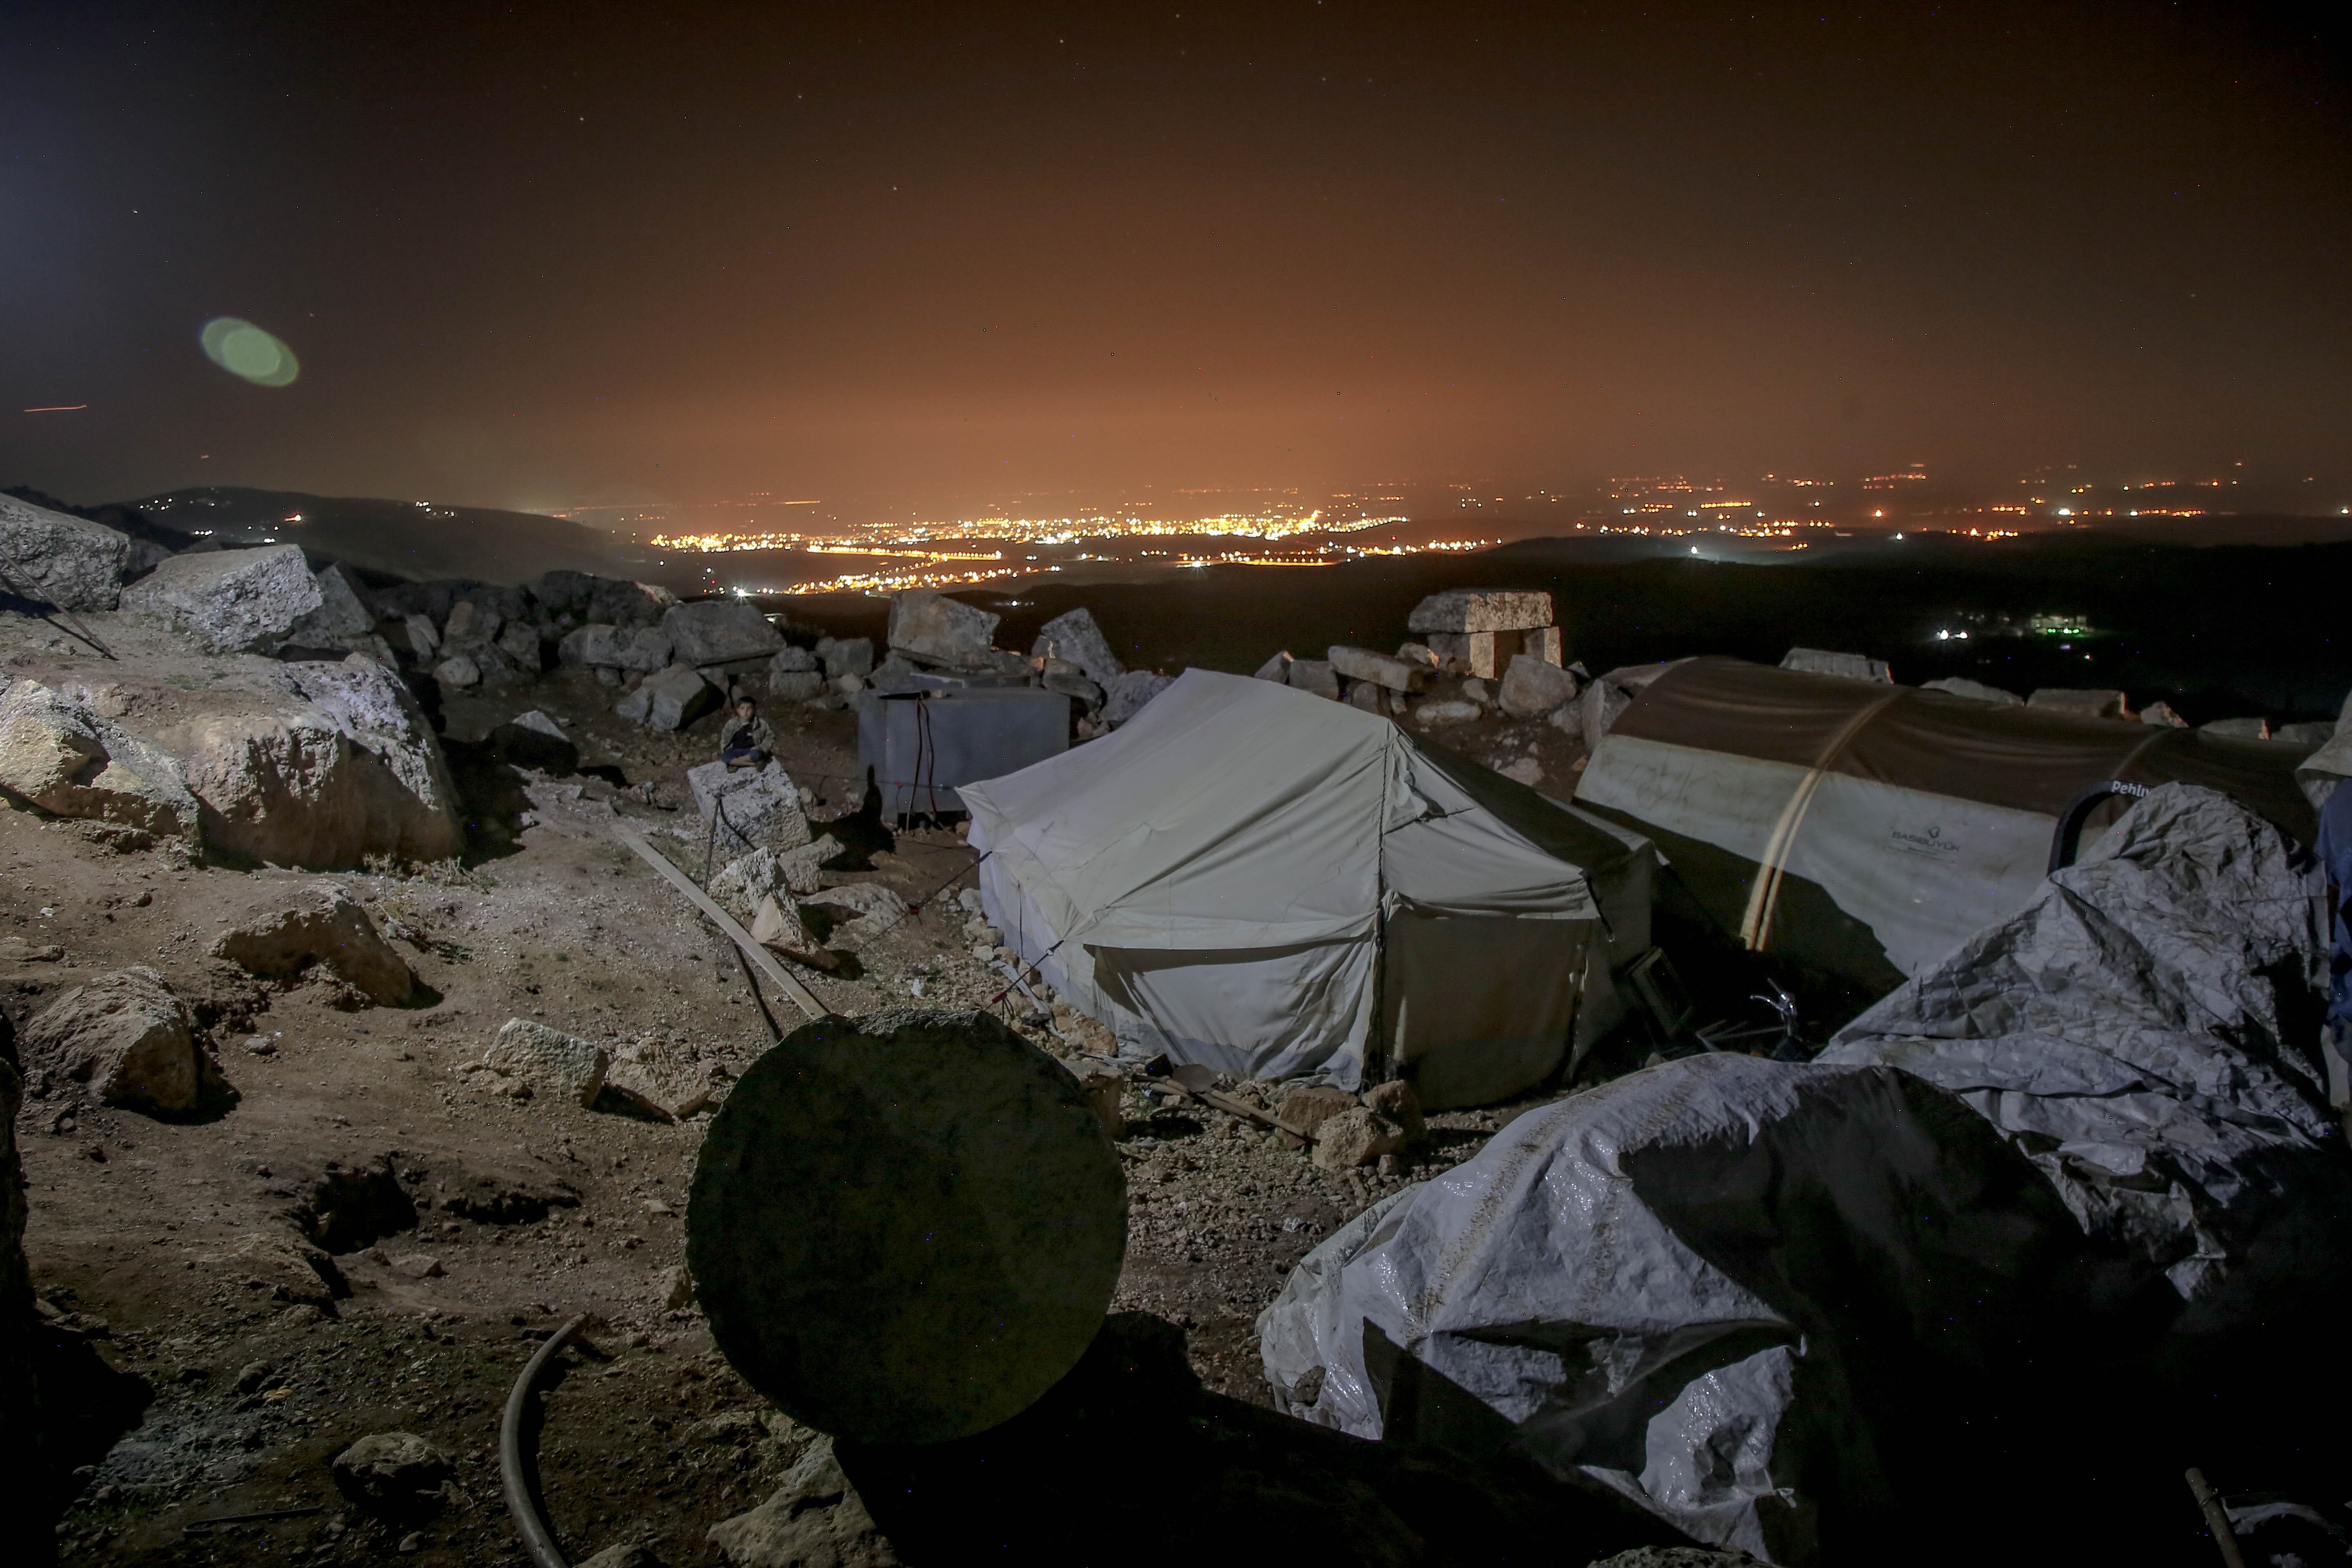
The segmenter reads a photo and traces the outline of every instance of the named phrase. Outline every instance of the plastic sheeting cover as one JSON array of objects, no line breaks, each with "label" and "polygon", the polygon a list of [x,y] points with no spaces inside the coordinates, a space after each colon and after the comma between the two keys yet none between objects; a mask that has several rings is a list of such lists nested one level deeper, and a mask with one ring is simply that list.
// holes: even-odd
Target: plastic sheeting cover
[{"label": "plastic sheeting cover", "polygon": [[1265,1371],[1292,1414],[1354,1435],[1453,1441],[1479,1416],[1508,1425],[1510,1443],[1558,1473],[1578,1472],[1617,1489],[1696,1538],[1787,1563],[1813,1555],[1815,1519],[1838,1512],[1849,1542],[1916,1499],[1893,1469],[1950,1474],[1999,1449],[2019,1370],[2079,1360],[2022,1349],[2084,1320],[2071,1269],[2084,1250],[2079,1229],[2032,1168],[1947,1094],[1886,1068],[1792,1065],[1713,1054],[1665,1063],[1520,1116],[1472,1161],[1366,1211],[1305,1259],[1258,1322]]},{"label": "plastic sheeting cover", "polygon": [[2309,854],[2250,810],[2213,790],[2174,783],[2137,802],[2075,865],[2052,875],[2024,909],[1988,928],[1873,1006],[1836,1035],[1821,1063],[1895,1066],[1952,1090],[2030,1153],[2089,1232],[2129,1242],[2164,1268],[2183,1299],[2211,1296],[2255,1234],[2280,1221],[2315,1182],[2340,1189],[2346,1175],[2341,1131],[2327,1106],[2315,1053],[2326,952],[2323,876]]}]

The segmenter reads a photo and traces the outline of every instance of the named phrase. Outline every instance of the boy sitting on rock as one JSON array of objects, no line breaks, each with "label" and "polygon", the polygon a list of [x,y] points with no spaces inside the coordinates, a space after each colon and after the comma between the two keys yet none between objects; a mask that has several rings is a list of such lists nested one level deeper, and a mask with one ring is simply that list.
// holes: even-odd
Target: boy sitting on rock
[{"label": "boy sitting on rock", "polygon": [[756,703],[749,695],[741,695],[735,701],[733,718],[722,726],[719,756],[730,768],[759,768],[770,759],[773,745],[772,731],[767,722],[756,716]]}]

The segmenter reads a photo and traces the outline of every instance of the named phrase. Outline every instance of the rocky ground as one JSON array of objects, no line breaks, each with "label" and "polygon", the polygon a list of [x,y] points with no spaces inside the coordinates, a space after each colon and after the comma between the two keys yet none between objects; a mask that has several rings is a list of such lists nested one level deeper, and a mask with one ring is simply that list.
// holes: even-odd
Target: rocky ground
[{"label": "rocky ground", "polygon": [[[588,1313],[591,1349],[567,1354],[547,1413],[541,1468],[551,1520],[574,1560],[624,1540],[646,1542],[667,1563],[719,1562],[708,1529],[765,1498],[810,1441],[731,1374],[678,1284],[683,1202],[708,1111],[675,1122],[501,1092],[494,1075],[466,1074],[509,1018],[532,1019],[616,1049],[656,1038],[718,1099],[771,1037],[732,947],[614,835],[627,824],[700,880],[709,842],[683,774],[714,752],[716,717],[667,735],[615,718],[613,690],[576,669],[507,690],[451,695],[439,719],[468,823],[463,857],[345,874],[217,868],[166,842],[20,809],[0,813],[0,1004],[21,1027],[62,994],[105,973],[147,963],[188,1000],[234,1100],[173,1121],[96,1104],[78,1083],[27,1061],[28,1094],[16,1125],[31,1205],[26,1247],[52,1338],[144,1383],[100,1383],[136,1420],[109,1432],[96,1405],[57,1534],[67,1562],[345,1562],[395,1552],[450,1564],[521,1560],[497,1485],[496,1428],[506,1389],[538,1341],[572,1314]],[[1131,1204],[1129,1253],[1114,1307],[1175,1324],[1205,1390],[1265,1406],[1253,1322],[1298,1258],[1335,1226],[1430,1168],[1467,1157],[1514,1108],[1437,1116],[1402,1169],[1326,1172],[1283,1135],[1192,1100],[1128,1090],[1119,1110]],[[856,816],[855,714],[793,704],[774,710],[780,760],[847,847],[824,880],[881,883],[919,909],[863,945],[843,974],[802,974],[824,1006],[851,1016],[898,1004],[990,1007],[1065,1058],[1085,1040],[1038,1017],[975,945],[961,891],[972,857],[946,827],[890,834]],[[43,623],[0,615],[0,673],[101,693],[130,725],[207,701],[267,661],[243,655],[196,660],[131,615],[88,617],[124,658],[104,662]],[[262,983],[208,953],[215,932],[329,882],[344,890],[393,941],[421,984],[408,1006],[375,1006],[322,971]],[[389,1521],[348,1503],[329,1462],[360,1436],[391,1429],[423,1436],[454,1465],[440,1502]],[[555,716],[581,747],[578,774],[521,777],[477,742],[527,708]],[[1454,728],[1483,762],[1527,757],[1564,784],[1575,757],[1557,729],[1485,721]],[[1244,1099],[1276,1103],[1264,1086],[1226,1086]]]}]

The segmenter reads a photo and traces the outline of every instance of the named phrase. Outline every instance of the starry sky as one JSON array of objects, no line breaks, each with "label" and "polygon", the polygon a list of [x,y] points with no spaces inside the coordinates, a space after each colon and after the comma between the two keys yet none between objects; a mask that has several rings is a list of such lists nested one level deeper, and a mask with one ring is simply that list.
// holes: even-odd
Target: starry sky
[{"label": "starry sky", "polygon": [[[1615,473],[1861,473],[1900,463],[1992,481],[2068,461],[2129,477],[2213,470],[2340,471],[2352,398],[2352,154],[2344,37],[2294,10],[2146,3],[1862,6],[1412,5],[1293,0],[1236,5],[198,5],[16,2],[0,26],[0,479],[89,502],[213,482],[544,509],[760,492],[954,510],[1063,495],[1108,505],[1189,488],[1325,489],[1448,480],[1572,488]],[[251,322],[294,356],[260,379],[207,357],[223,317]]]}]

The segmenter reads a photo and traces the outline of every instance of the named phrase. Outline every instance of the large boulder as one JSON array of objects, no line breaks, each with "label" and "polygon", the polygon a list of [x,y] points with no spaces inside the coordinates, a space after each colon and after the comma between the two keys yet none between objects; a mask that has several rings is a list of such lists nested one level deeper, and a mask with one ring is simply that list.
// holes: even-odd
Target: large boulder
[{"label": "large boulder", "polygon": [[892,595],[887,630],[887,646],[919,660],[957,668],[981,668],[989,666],[992,633],[1002,618],[935,592],[911,591]]},{"label": "large boulder", "polygon": [[790,850],[810,843],[811,832],[795,786],[780,763],[772,761],[761,769],[732,768],[719,761],[691,768],[687,774],[690,791],[706,822],[716,822],[715,840],[720,853],[737,857],[757,849]]},{"label": "large boulder", "polygon": [[1107,639],[1087,607],[1080,606],[1049,621],[1041,628],[1032,648],[1032,658],[1056,658],[1076,666],[1087,679],[1105,689],[1125,672],[1125,667],[1113,653]]},{"label": "large boulder", "polygon": [[509,621],[491,645],[513,665],[517,672],[528,677],[535,677],[541,672],[542,661],[541,639],[536,627],[529,622]]},{"label": "large boulder", "polygon": [[614,706],[619,717],[658,730],[676,731],[719,706],[720,693],[691,666],[674,665],[647,679]]},{"label": "large boulder", "polygon": [[667,629],[656,625],[619,627],[596,623],[567,636],[559,645],[558,657],[563,662],[652,674],[670,666],[673,657],[673,640]]},{"label": "large boulder", "polygon": [[1491,589],[1454,589],[1425,597],[1409,616],[1408,629],[1421,633],[1474,634],[1533,629],[1553,624],[1553,605],[1549,592]]},{"label": "large boulder", "polygon": [[1102,714],[1104,721],[1114,726],[1126,722],[1162,691],[1174,684],[1175,678],[1150,670],[1130,670],[1120,676],[1107,689]]},{"label": "large boulder", "polygon": [[190,788],[200,804],[203,836],[208,847],[234,858],[313,869],[354,868],[372,854],[420,862],[449,858],[462,847],[463,834],[446,764],[429,726],[403,685],[380,664],[354,654],[340,663],[303,662],[276,667],[283,695],[257,697],[240,709],[194,720],[159,738],[184,760]]},{"label": "large boulder", "polygon": [[563,666],[619,668],[619,655],[615,638],[616,628],[609,624],[592,623],[578,626],[566,633],[558,642],[557,658],[559,663]]},{"label": "large boulder", "polygon": [[739,600],[705,600],[674,605],[663,616],[662,627],[672,638],[673,657],[679,662],[702,667],[771,656],[783,646],[783,638],[753,605]]},{"label": "large boulder", "polygon": [[1329,660],[1293,658],[1286,665],[1284,678],[1291,687],[1334,700],[1340,697],[1339,678]]},{"label": "large boulder", "polygon": [[340,889],[327,884],[300,904],[255,916],[216,937],[211,953],[266,978],[290,979],[313,963],[320,963],[379,1005],[399,1005],[410,1000],[415,981],[408,965],[378,932],[365,910]]},{"label": "large boulder", "polygon": [[828,683],[850,676],[864,677],[872,673],[875,668],[874,646],[870,639],[864,637],[837,638],[825,637],[818,638],[814,650],[822,664]]},{"label": "large boulder", "polygon": [[708,1537],[731,1568],[897,1568],[899,1560],[834,1455],[833,1438],[825,1436],[812,1445],[786,1475],[775,1494],[759,1506],[711,1527]]},{"label": "large boulder", "polygon": [[1401,693],[1414,693],[1428,689],[1434,673],[1431,667],[1365,648],[1334,645],[1327,650],[1330,667],[1338,674],[1352,681],[1370,684]]},{"label": "large boulder", "polygon": [[110,821],[150,832],[194,840],[200,811],[178,763],[169,754],[35,679],[12,682],[0,696],[0,791],[59,816]]},{"label": "large boulder", "polygon": [[121,594],[122,607],[160,614],[216,652],[247,650],[283,641],[299,621],[322,605],[323,595],[298,545],[285,544],[268,547],[178,554],[168,559]]},{"label": "large boulder", "polygon": [[610,1054],[595,1044],[525,1019],[514,1018],[502,1026],[482,1058],[482,1065],[497,1073],[519,1080],[558,1100],[587,1107],[596,1100],[611,1065]]},{"label": "large boulder", "polygon": [[1497,704],[1514,718],[1533,719],[1552,711],[1574,700],[1578,690],[1575,676],[1559,666],[1524,653],[1513,656],[1497,692]]},{"label": "large boulder", "polygon": [[493,642],[503,627],[505,617],[493,601],[470,599],[457,600],[451,607],[442,631],[444,643],[450,650],[471,649],[488,646]]},{"label": "large boulder", "polygon": [[374,635],[374,620],[340,564],[331,563],[316,574],[314,579],[320,595],[320,605],[299,619],[288,632],[287,642],[301,647],[333,647]]},{"label": "large boulder", "polygon": [[103,611],[116,608],[131,542],[125,534],[103,525],[0,493],[0,561],[16,588],[65,610]]},{"label": "large boulder", "polygon": [[593,617],[620,625],[648,625],[657,622],[669,606],[678,602],[676,594],[659,585],[616,579],[600,579],[590,606]]},{"label": "large boulder", "polygon": [[194,1014],[152,968],[139,966],[110,973],[66,992],[25,1026],[21,1044],[27,1058],[53,1062],[67,1077],[85,1083],[101,1102],[150,1113],[176,1114],[195,1107],[202,1089],[202,1063],[194,1039]]}]

